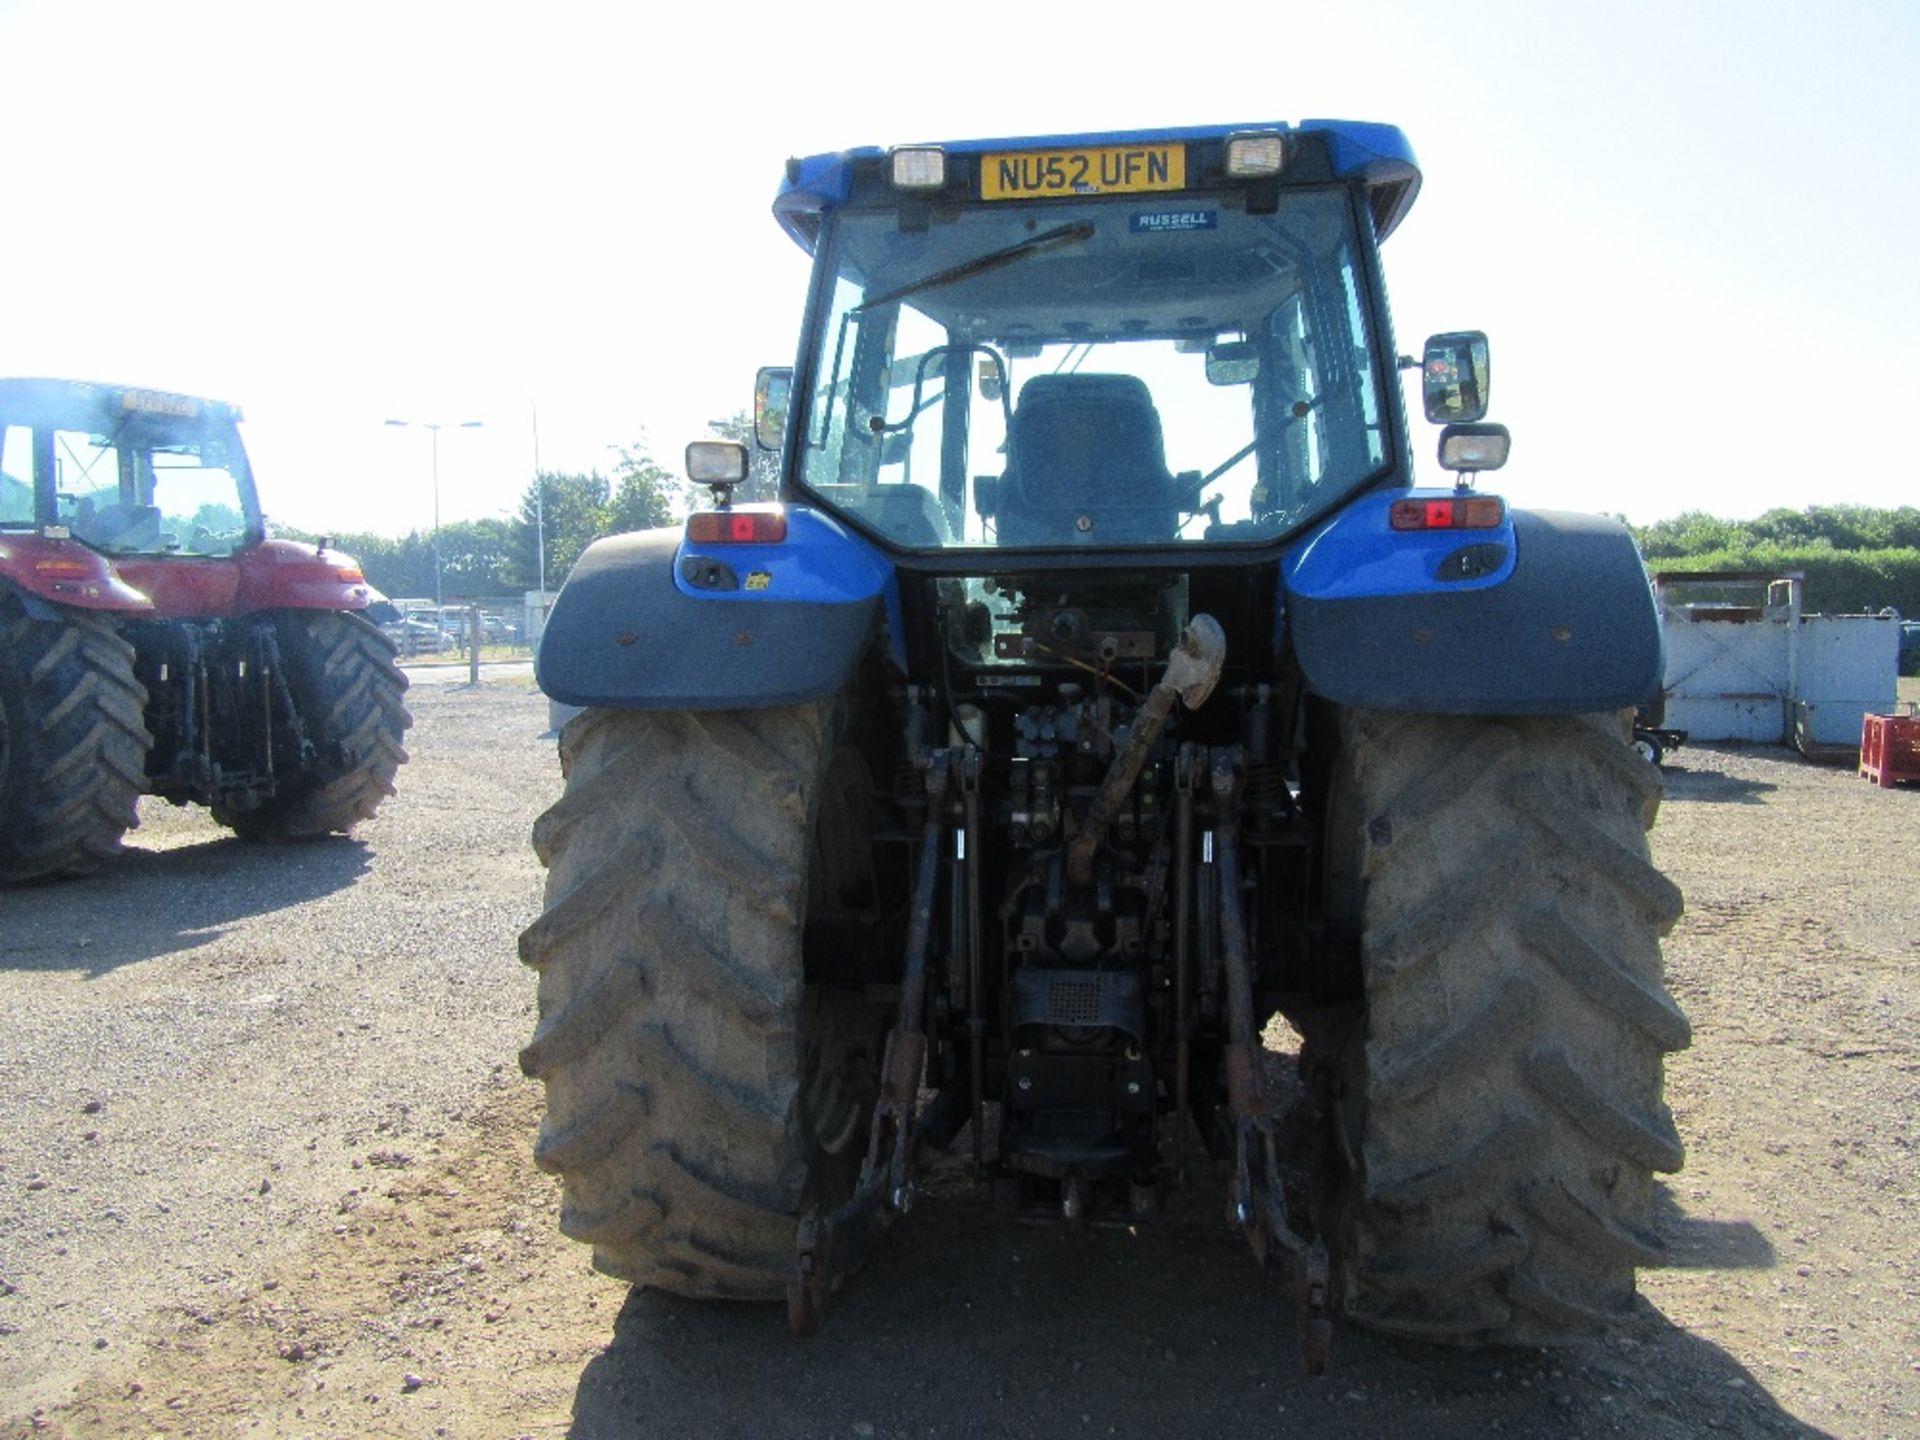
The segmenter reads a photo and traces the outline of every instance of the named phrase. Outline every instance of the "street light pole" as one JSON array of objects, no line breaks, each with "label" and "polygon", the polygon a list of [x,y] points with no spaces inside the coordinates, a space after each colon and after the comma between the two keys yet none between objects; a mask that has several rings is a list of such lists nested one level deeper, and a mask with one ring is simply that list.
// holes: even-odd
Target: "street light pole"
[{"label": "street light pole", "polygon": [[536,556],[537,584],[543,616],[546,602],[544,539],[544,483],[539,460],[539,438],[536,400],[532,408],[532,427],[536,522]]},{"label": "street light pole", "polygon": [[435,574],[435,609],[443,613],[436,615],[435,624],[444,624],[444,606],[442,560],[440,545],[440,522],[437,442],[440,425],[434,424],[427,427],[430,431],[433,509],[432,543]]},{"label": "street light pole", "polygon": [[427,429],[431,435],[431,451],[433,511],[432,543],[435,575],[435,604],[437,611],[444,608],[443,578],[440,542],[440,516],[438,464],[438,431],[443,428],[480,428],[484,422],[475,419],[451,425],[447,422],[425,422],[400,419],[387,419],[384,424],[394,427]]}]

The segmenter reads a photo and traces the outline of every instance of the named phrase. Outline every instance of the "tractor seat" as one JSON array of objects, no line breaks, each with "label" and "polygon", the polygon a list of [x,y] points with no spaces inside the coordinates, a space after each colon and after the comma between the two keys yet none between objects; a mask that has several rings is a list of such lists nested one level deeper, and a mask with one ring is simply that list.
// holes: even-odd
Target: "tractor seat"
[{"label": "tractor seat", "polygon": [[1009,432],[1007,469],[996,508],[999,543],[1005,545],[1122,543],[1173,539],[1178,525],[1174,480],[1166,466],[1160,420],[1145,382],[1127,374],[1038,375],[1023,387]]}]

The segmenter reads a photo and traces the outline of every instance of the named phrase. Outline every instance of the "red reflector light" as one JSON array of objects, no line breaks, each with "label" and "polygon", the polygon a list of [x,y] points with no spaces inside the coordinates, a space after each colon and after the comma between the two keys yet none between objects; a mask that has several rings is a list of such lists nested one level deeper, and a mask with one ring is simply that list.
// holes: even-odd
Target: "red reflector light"
[{"label": "red reflector light", "polygon": [[1451,498],[1404,499],[1393,502],[1390,508],[1390,528],[1399,531],[1482,529],[1497,529],[1504,521],[1504,502],[1497,497],[1477,496],[1463,496]]},{"label": "red reflector light", "polygon": [[93,566],[86,560],[57,558],[35,560],[34,567],[37,574],[48,575],[87,576],[93,573]]},{"label": "red reflector light", "polygon": [[787,518],[783,510],[730,510],[713,512],[699,512],[688,517],[687,540],[697,544],[771,544],[783,542],[787,535]]}]

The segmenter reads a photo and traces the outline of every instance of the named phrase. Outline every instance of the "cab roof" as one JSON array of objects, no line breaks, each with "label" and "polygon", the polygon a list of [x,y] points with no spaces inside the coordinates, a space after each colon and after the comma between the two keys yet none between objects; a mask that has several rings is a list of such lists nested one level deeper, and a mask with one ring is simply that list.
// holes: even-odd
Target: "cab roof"
[{"label": "cab roof", "polygon": [[98,382],[36,377],[0,378],[0,410],[11,416],[44,416],[58,424],[79,424],[90,419],[122,413],[146,413],[188,418],[212,418],[237,422],[243,418],[239,406],[214,399],[146,388]]},{"label": "cab roof", "polygon": [[[1316,137],[1323,142],[1334,177],[1361,180],[1367,187],[1377,235],[1383,240],[1408,212],[1419,189],[1420,172],[1408,140],[1398,127],[1370,122],[1313,119],[1301,121],[1153,129],[945,142],[938,146],[951,156],[972,156],[1005,151],[1052,150],[1171,142],[1222,144],[1230,135],[1257,132]],[[825,214],[849,203],[857,170],[876,168],[889,152],[888,148],[871,146],[789,160],[772,208],[781,225],[802,249],[811,255]]]}]

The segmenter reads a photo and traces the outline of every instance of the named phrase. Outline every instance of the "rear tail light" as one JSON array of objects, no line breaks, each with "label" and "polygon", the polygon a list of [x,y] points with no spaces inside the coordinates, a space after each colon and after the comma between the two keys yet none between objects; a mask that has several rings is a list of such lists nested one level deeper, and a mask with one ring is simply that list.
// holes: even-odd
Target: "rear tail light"
[{"label": "rear tail light", "polygon": [[1390,506],[1390,526],[1397,531],[1452,530],[1482,530],[1499,528],[1504,520],[1504,502],[1497,497],[1469,495],[1440,498],[1413,498],[1397,500]]},{"label": "rear tail light", "polygon": [[687,539],[695,544],[776,544],[784,541],[787,535],[787,518],[784,510],[735,510],[696,512],[687,521]]}]

